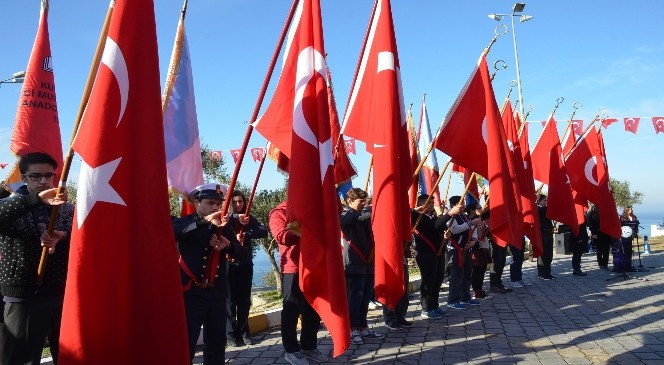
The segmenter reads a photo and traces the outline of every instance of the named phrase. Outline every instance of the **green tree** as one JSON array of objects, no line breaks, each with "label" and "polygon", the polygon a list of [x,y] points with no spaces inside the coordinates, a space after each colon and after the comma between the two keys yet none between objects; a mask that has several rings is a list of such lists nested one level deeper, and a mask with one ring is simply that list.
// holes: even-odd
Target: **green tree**
[{"label": "green tree", "polygon": [[623,181],[611,178],[610,183],[611,189],[613,190],[614,194],[615,201],[617,206],[623,208],[627,206],[631,206],[640,204],[643,199],[643,193],[636,191],[632,192],[630,188],[630,183],[627,181]]},{"label": "green tree", "polygon": [[[269,212],[286,198],[286,185],[276,190],[262,190],[256,193],[251,208],[251,213],[267,228],[269,228]],[[268,229],[268,237],[257,240],[260,244],[267,256],[271,264],[277,288],[277,292],[281,293],[282,284],[281,279],[281,274],[279,269],[279,265],[276,260],[276,254],[278,247],[271,233]]]}]

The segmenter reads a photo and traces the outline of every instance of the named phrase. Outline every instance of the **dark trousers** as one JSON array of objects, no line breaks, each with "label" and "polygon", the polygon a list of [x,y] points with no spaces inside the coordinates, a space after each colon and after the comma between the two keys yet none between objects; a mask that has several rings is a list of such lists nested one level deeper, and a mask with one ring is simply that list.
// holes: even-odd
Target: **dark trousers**
[{"label": "dark trousers", "polygon": [[490,286],[498,286],[502,285],[502,276],[506,260],[507,247],[502,247],[491,241],[492,249],[493,272],[490,273]]},{"label": "dark trousers", "polygon": [[417,253],[415,259],[421,273],[421,281],[420,290],[422,311],[427,311],[434,310],[439,307],[439,296],[445,269],[445,257],[426,253],[425,254]]},{"label": "dark trousers", "polygon": [[521,249],[519,249],[514,246],[510,245],[510,251],[512,255],[513,262],[510,266],[510,281],[513,282],[522,281],[522,267],[524,259],[524,252],[523,245]]},{"label": "dark trousers", "polygon": [[623,267],[621,268],[625,271],[631,271],[632,267],[633,243],[633,238],[632,237],[628,238],[621,238],[622,252],[623,250],[622,259]]},{"label": "dark trousers", "polygon": [[0,328],[0,364],[5,365],[39,365],[45,340],[48,336],[53,362],[57,363],[63,297],[51,298],[43,300],[13,303],[4,303],[3,324]]},{"label": "dark trousers", "polygon": [[470,285],[472,273],[472,268],[471,253],[464,250],[460,257],[456,248],[446,252],[449,256],[450,267],[450,274],[448,298],[448,304],[451,304],[461,302],[466,302],[470,300]]},{"label": "dark trousers", "polygon": [[572,269],[575,271],[581,271],[581,259],[587,248],[587,242],[582,241],[578,241],[576,237],[572,234],[570,245],[570,248],[572,252]]},{"label": "dark trousers", "polygon": [[199,337],[202,325],[203,327],[204,355],[204,365],[223,365],[225,361],[226,329],[226,307],[225,298],[220,295],[216,295],[210,292],[217,289],[213,287],[204,290],[209,291],[209,295],[194,295],[185,293],[184,300],[189,346],[189,356],[193,360],[195,352],[196,343]]},{"label": "dark trousers", "polygon": [[486,264],[482,265],[477,265],[472,267],[472,275],[471,284],[473,291],[478,292],[482,290],[483,282],[487,266]]},{"label": "dark trousers", "polygon": [[229,296],[227,300],[227,319],[226,328],[229,339],[238,339],[249,334],[248,320],[251,304],[251,293],[253,273],[253,262],[240,264],[228,263],[227,266],[229,290]]},{"label": "dark trousers", "polygon": [[537,264],[538,276],[547,276],[551,275],[551,265],[553,257],[553,236],[551,232],[543,232],[541,233],[542,237],[542,255],[537,260]]},{"label": "dark trousers", "polygon": [[598,266],[603,267],[607,267],[609,262],[609,255],[612,241],[611,237],[601,232],[599,232],[596,239],[594,239],[595,243],[596,241],[597,259]]},{"label": "dark trousers", "polygon": [[[282,274],[282,285],[283,307],[281,315],[281,326],[282,340],[284,348],[287,353],[293,353],[302,350],[313,350],[317,348],[317,333],[320,327],[320,317],[306,300],[299,287],[299,274]],[[300,342],[298,342],[297,335],[297,326],[298,318],[301,313],[302,319]]]},{"label": "dark trousers", "polygon": [[395,307],[394,311],[390,310],[387,306],[383,305],[383,314],[385,323],[391,325],[397,324],[401,320],[405,320],[408,308],[409,303],[408,296],[408,291],[409,279],[408,266],[404,264],[404,279],[405,289],[406,289],[404,294]]},{"label": "dark trousers", "polygon": [[368,327],[367,316],[368,318],[368,309],[369,303],[374,296],[374,275],[362,274],[354,274],[350,275],[346,274],[346,285],[351,329],[362,329]]}]

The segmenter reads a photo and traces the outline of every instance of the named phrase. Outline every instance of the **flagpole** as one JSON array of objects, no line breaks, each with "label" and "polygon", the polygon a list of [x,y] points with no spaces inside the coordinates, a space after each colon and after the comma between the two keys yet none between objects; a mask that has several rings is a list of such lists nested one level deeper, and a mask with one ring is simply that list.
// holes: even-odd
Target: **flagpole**
[{"label": "flagpole", "polygon": [[[495,28],[494,32],[495,34],[488,45],[483,51],[478,61],[480,60],[488,54],[491,48],[498,38],[508,32],[507,27],[501,24]],[[445,123],[445,120],[443,120],[437,131],[435,139],[433,138],[424,156],[421,157],[421,160],[416,169],[414,175],[418,175],[424,163],[433,149],[435,142],[440,134],[441,130]],[[497,32],[501,28],[505,30],[501,33]]]},{"label": "flagpole", "polygon": [[[253,201],[256,191],[258,183],[262,173],[262,169],[263,169],[267,154],[267,145],[265,151],[262,156],[260,163],[254,182],[248,201],[245,208],[245,216],[248,217]],[[242,226],[240,230],[239,234],[242,234],[244,230],[244,226]],[[232,195],[232,190],[231,193]]]},{"label": "flagpole", "polygon": [[[66,183],[70,169],[74,154],[73,146],[82,118],[84,112],[87,105],[98,69],[105,44],[112,15],[115,4],[115,0],[111,0],[107,12],[102,28],[88,76],[81,100],[70,140],[68,152],[64,160],[62,172],[58,187],[57,195],[66,192]],[[45,272],[45,267],[47,263],[49,249],[43,246],[37,273],[36,283],[41,286]],[[59,215],[60,205],[52,206],[52,210],[47,233],[52,236]],[[48,1],[44,1],[46,7],[48,9]]]},{"label": "flagpole", "polygon": [[368,191],[368,187],[371,175],[372,168],[373,164],[374,156],[372,155],[370,159],[369,164],[367,175],[364,187],[364,192]]},{"label": "flagpole", "polygon": [[167,79],[165,85],[162,101],[162,115],[165,111],[171,98],[171,94],[175,84],[175,80],[178,74],[177,70],[179,66],[181,58],[181,47],[177,47],[183,37],[183,32],[181,31],[186,15],[188,0],[184,0],[183,6],[177,28],[175,44],[167,74]]},{"label": "flagpole", "polygon": [[[576,113],[577,109],[578,109],[583,106],[582,105],[582,104],[577,101],[578,102],[574,102],[572,106],[573,107],[573,111],[567,122],[566,127],[564,131],[563,136],[565,136],[568,132],[571,127],[572,123],[572,121]],[[573,130],[572,133],[574,133]]]},{"label": "flagpole", "polygon": [[[600,111],[593,119],[585,129],[581,135],[582,135],[586,134],[589,129],[594,126],[595,123],[599,120],[602,113]],[[578,138],[570,149],[566,155],[563,157],[566,159],[579,142]]]},{"label": "flagpole", "polygon": [[[235,187],[239,173],[240,168],[252,133],[254,128],[253,124],[257,118],[259,112],[275,67],[277,60],[293,18],[296,9],[298,4],[299,0],[294,0],[288,15],[275,49],[258,97],[239,153],[238,160],[236,164],[228,187],[228,191],[233,191]],[[225,199],[222,208],[222,215],[225,215],[228,210],[230,199]]]},{"label": "flagpole", "polygon": [[[444,174],[448,167],[451,162],[451,158],[449,158],[445,164],[441,172],[440,173],[438,178],[434,184],[431,190],[432,192],[437,188]],[[415,223],[412,227],[411,229],[411,233],[414,233],[416,229],[424,214],[424,210],[420,212],[418,217]],[[425,207],[431,200],[433,196],[433,193],[429,194],[427,199],[424,204]],[[451,175],[452,171],[451,173],[450,171],[450,177]],[[449,189],[449,184],[448,187]]]},{"label": "flagpole", "polygon": [[[452,170],[451,170],[448,176],[448,179],[444,197],[442,202],[444,205],[448,198],[449,188],[450,188],[452,175],[454,171]],[[442,174],[441,175],[442,177]]]}]

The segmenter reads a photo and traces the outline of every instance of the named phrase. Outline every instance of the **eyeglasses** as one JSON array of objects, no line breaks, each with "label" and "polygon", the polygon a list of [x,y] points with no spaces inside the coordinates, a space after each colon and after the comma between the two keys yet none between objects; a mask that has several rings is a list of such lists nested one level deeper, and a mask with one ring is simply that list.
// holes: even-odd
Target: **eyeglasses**
[{"label": "eyeglasses", "polygon": [[28,178],[32,181],[35,182],[40,182],[43,178],[47,180],[51,180],[55,177],[56,173],[48,173],[44,174],[36,173],[31,173],[29,174],[25,174],[24,177]]}]

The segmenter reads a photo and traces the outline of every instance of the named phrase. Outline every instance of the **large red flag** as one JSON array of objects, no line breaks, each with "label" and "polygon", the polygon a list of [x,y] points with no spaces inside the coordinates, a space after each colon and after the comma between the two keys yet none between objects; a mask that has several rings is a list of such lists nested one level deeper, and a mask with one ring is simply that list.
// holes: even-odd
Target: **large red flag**
[{"label": "large red flag", "polygon": [[448,155],[456,162],[488,179],[491,199],[490,208],[491,213],[490,226],[491,232],[498,244],[504,247],[509,243],[521,246],[522,236],[522,224],[517,202],[518,190],[514,169],[506,139],[505,132],[491,83],[486,58],[482,55],[466,84],[448,113],[440,132],[435,141],[435,147]]},{"label": "large red flag", "polygon": [[357,78],[352,89],[345,115],[342,133],[365,142],[369,152],[373,154],[374,168],[372,205],[372,225],[375,242],[375,294],[377,299],[390,308],[394,308],[405,292],[403,266],[403,251],[405,242],[412,240],[410,229],[410,213],[408,201],[408,190],[411,185],[413,172],[410,160],[401,85],[400,66],[390,2],[389,0],[377,0],[369,29],[367,42],[359,61]]},{"label": "large red flag", "polygon": [[[570,173],[570,184],[572,188],[572,194],[577,221],[580,224],[585,222],[585,213],[588,208],[588,204],[587,203],[588,199],[578,192],[574,187],[574,185],[571,181],[571,174],[568,167],[568,173]],[[566,129],[561,142],[563,154],[563,156],[567,156],[576,143],[576,131],[573,126],[574,121],[572,121]],[[566,160],[565,161],[566,168],[567,167]]]},{"label": "large red flag", "polygon": [[618,216],[617,209],[612,189],[610,185],[610,176],[608,166],[608,162],[601,129],[597,126],[597,135],[598,143],[602,158],[603,164],[598,164],[598,178],[606,187],[609,191],[609,194],[603,194],[604,199],[602,205],[606,207],[604,215],[600,211],[600,230],[616,238],[620,237],[621,232],[620,228],[621,224]]},{"label": "large red flag", "polygon": [[340,123],[333,89],[331,73],[328,66],[326,68],[326,72],[328,97],[329,115],[331,136],[335,145],[332,147],[337,149],[334,152],[334,177],[335,187],[349,182],[358,174],[348,156],[348,152],[346,144],[340,136]]},{"label": "large red flag", "polygon": [[[59,164],[56,170],[57,178],[59,178],[63,163],[63,154],[57,108],[53,68],[50,45],[48,23],[48,3],[42,1],[39,23],[37,33],[26,71],[18,104],[13,131],[10,141],[10,150],[18,156],[33,152],[43,152],[51,156]],[[14,190],[23,184],[17,163],[9,174],[6,180],[7,186]]]},{"label": "large red flag", "polygon": [[[530,240],[534,256],[539,257],[543,253],[540,225],[536,202],[536,193],[533,179],[532,164],[529,143],[528,124],[524,123],[519,139],[519,144],[521,149],[523,164],[520,166],[515,166],[517,174],[522,202],[522,212],[524,219],[524,232]],[[521,120],[519,113],[517,113],[517,121]]]},{"label": "large red flag", "polygon": [[[414,122],[411,110],[409,110],[406,117],[407,139],[407,143],[409,151],[409,158],[411,166],[411,171],[414,172],[419,163],[418,151],[416,141],[416,135]],[[416,177],[412,177],[412,181],[408,191],[408,195],[409,205],[411,209],[416,207],[419,187],[419,179]]]},{"label": "large red flag", "polygon": [[562,150],[556,127],[556,123],[551,115],[533,150],[532,157],[534,177],[549,186],[548,191],[549,198],[547,208],[547,218],[569,225],[574,233],[578,236],[578,223],[576,216],[569,178],[563,161]]},{"label": "large red flag", "polygon": [[115,5],[97,77],[74,146],[82,161],[79,179],[61,331],[59,362],[63,364],[189,364],[187,335],[176,245],[170,221],[160,89],[159,65],[153,1],[120,0]]},{"label": "large red flag", "polygon": [[612,193],[611,193],[605,164],[600,162],[604,160],[600,144],[599,136],[597,132],[597,128],[593,127],[587,130],[580,138],[575,147],[569,153],[565,162],[570,174],[570,181],[573,188],[586,198],[595,204],[599,208],[601,229],[605,233],[614,237],[619,237],[621,233],[621,227]]},{"label": "large red flag", "polygon": [[[300,1],[289,33],[289,46],[279,82],[271,102],[257,127],[273,143],[289,156],[288,204],[287,209],[290,220],[299,222],[301,229],[301,239],[299,271],[300,287],[306,299],[318,313],[332,336],[334,344],[334,357],[342,354],[350,344],[350,325],[346,295],[340,240],[340,229],[338,204],[335,188],[333,149],[336,139],[332,138],[323,33],[320,4],[318,0]],[[269,125],[277,126],[281,131],[290,128],[290,136],[281,141],[264,127]],[[287,148],[288,154],[277,142],[289,141]],[[279,120],[272,120],[277,114]]]},{"label": "large red flag", "polygon": [[514,117],[514,113],[510,100],[506,98],[502,118],[505,129],[507,141],[511,151],[511,157],[515,171],[516,178],[519,189],[519,197],[518,202],[522,217],[523,227],[523,232],[530,240],[534,256],[539,257],[542,253],[541,235],[535,199],[535,192],[531,167],[525,164],[525,158],[530,158],[527,136],[526,125],[524,125],[522,133],[526,134],[524,139],[519,139],[519,124]]}]

